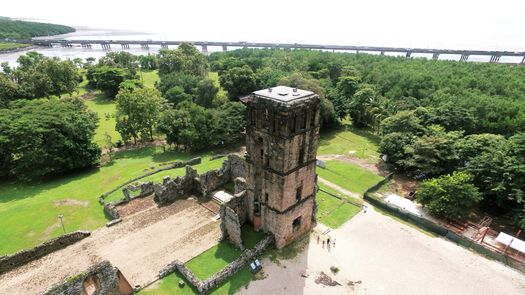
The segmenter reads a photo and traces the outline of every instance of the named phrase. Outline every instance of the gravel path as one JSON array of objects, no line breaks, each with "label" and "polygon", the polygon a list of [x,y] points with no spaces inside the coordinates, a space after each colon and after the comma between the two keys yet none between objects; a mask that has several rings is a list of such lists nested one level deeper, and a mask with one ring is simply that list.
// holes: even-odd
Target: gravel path
[{"label": "gravel path", "polygon": [[54,284],[83,271],[93,264],[107,260],[120,269],[131,285],[144,285],[154,280],[159,271],[169,263],[176,259],[185,262],[206,250],[217,243],[220,237],[219,222],[212,220],[213,213],[199,205],[193,200],[180,200],[169,206],[158,208],[154,207],[127,217],[121,223],[109,228],[102,228],[93,232],[91,236],[75,244],[0,276],[0,294],[38,294]]},{"label": "gravel path", "polygon": [[[502,264],[485,258],[444,239],[429,236],[412,227],[398,222],[371,209],[366,213],[362,212],[339,228],[321,237],[325,240],[328,235],[336,239],[336,246],[329,251],[316,241],[317,234],[328,229],[321,225],[316,228],[304,250],[295,258],[274,263],[265,258],[262,262],[265,279],[251,282],[247,289],[242,289],[239,294],[255,295],[280,294],[367,294],[462,295],[466,294],[491,295],[495,294],[516,295],[525,295],[525,276],[517,271]],[[329,268],[336,263],[340,270],[334,275]]]}]

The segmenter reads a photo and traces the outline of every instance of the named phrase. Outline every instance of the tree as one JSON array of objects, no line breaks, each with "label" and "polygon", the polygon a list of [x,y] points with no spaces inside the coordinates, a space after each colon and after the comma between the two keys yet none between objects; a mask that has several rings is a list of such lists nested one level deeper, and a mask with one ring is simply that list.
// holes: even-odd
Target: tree
[{"label": "tree", "polygon": [[208,66],[206,58],[203,54],[198,51],[196,47],[189,43],[183,43],[175,50],[161,49],[159,53],[158,61],[159,73],[161,76],[166,74],[175,73],[182,73],[196,76],[205,77],[207,74]]},{"label": "tree", "polygon": [[337,83],[335,90],[330,97],[333,103],[338,117],[341,119],[349,115],[350,106],[352,101],[352,98],[357,91],[359,87],[360,79],[355,76],[342,76]]},{"label": "tree", "polygon": [[197,85],[195,96],[196,94],[196,97],[195,102],[199,105],[203,106],[203,107],[207,108],[211,107],[212,103],[216,96],[219,90],[215,85],[213,80],[209,79],[204,79],[200,81],[199,81]]},{"label": "tree", "polygon": [[5,107],[7,106],[8,102],[12,100],[18,96],[18,85],[6,75],[1,73],[0,74],[0,108]]},{"label": "tree", "polygon": [[127,69],[132,76],[136,75],[138,67],[138,60],[137,56],[125,51],[112,51],[114,52],[109,52],[98,61],[98,66],[116,67],[121,68]]},{"label": "tree", "polygon": [[405,151],[407,158],[397,162],[405,171],[413,171],[419,173],[423,173],[429,176],[436,176],[453,171],[457,168],[459,157],[453,143],[462,137],[462,133],[457,131],[449,132],[445,132],[442,127],[435,125],[430,127],[427,134],[417,138],[409,145],[405,147]]},{"label": "tree", "polygon": [[100,150],[93,140],[98,121],[97,115],[86,107],[80,99],[37,99],[35,100],[18,100],[11,103],[8,108],[0,109],[0,175],[22,179],[29,179],[58,174],[82,168],[93,167],[99,163]]},{"label": "tree", "polygon": [[257,78],[255,74],[249,66],[245,65],[241,67],[235,67],[226,71],[220,75],[220,83],[223,88],[227,91],[230,99],[235,100],[244,95],[248,95],[249,94],[257,89]]},{"label": "tree", "polygon": [[158,84],[158,88],[164,97],[167,93],[167,92],[174,87],[181,87],[186,94],[190,95],[192,100],[194,99],[196,90],[199,82],[201,78],[193,75],[182,73],[173,73],[169,74],[165,74],[160,77],[160,83]]},{"label": "tree", "polygon": [[463,219],[467,217],[469,213],[482,198],[478,190],[474,185],[470,183],[471,177],[468,173],[462,172],[455,172],[451,174],[423,181],[421,186],[416,195],[416,200],[427,208],[430,213],[438,217],[450,219]]},{"label": "tree", "polygon": [[191,101],[193,100],[193,96],[191,94],[187,94],[184,90],[184,88],[180,86],[176,86],[171,88],[164,94],[164,97],[175,107],[180,103],[186,101]]},{"label": "tree", "polygon": [[359,128],[368,127],[378,127],[385,114],[383,102],[381,98],[373,87],[369,85],[362,85],[359,89],[352,97],[348,105],[348,113],[352,119],[353,125]]},{"label": "tree", "polygon": [[300,73],[294,73],[290,75],[281,79],[278,84],[298,88],[311,91],[318,95],[320,99],[321,115],[321,121],[324,126],[333,125],[337,120],[335,111],[334,106],[331,101],[327,99],[325,95],[326,91],[320,84],[317,80],[308,77]]},{"label": "tree", "polygon": [[101,66],[92,70],[91,75],[88,75],[88,79],[90,79],[90,84],[96,88],[102,90],[108,98],[113,98],[117,95],[120,86],[122,82],[130,77],[130,73],[125,69],[115,67]]},{"label": "tree", "polygon": [[194,103],[188,101],[180,104],[177,109],[169,109],[164,112],[160,120],[158,130],[166,135],[168,144],[178,145],[182,145],[185,149],[194,151],[203,149],[203,148],[215,145],[218,139],[214,136],[213,131],[218,121],[215,110],[208,110]]},{"label": "tree", "polygon": [[149,53],[146,55],[140,55],[138,58],[140,66],[142,70],[156,70],[158,67],[158,63],[157,56],[154,54],[149,54]]},{"label": "tree", "polygon": [[136,145],[138,138],[153,140],[153,132],[157,125],[162,112],[166,104],[166,100],[162,98],[157,90],[148,88],[132,90],[122,89],[118,94],[116,98],[117,103],[116,120],[116,128],[125,142],[132,137]]}]

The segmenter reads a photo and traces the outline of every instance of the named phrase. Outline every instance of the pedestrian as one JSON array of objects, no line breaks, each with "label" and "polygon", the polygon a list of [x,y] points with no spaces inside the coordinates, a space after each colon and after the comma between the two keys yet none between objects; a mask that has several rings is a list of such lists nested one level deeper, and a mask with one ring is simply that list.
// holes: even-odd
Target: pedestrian
[{"label": "pedestrian", "polygon": [[335,238],[333,238],[333,246],[335,249],[335,245],[336,241]]},{"label": "pedestrian", "polygon": [[325,242],[325,240],[323,238],[322,244],[322,248],[324,248]]},{"label": "pedestrian", "polygon": [[367,206],[365,205],[363,205],[363,210],[365,214],[367,211]]},{"label": "pedestrian", "polygon": [[320,237],[317,233],[317,244],[319,244],[320,238]]}]

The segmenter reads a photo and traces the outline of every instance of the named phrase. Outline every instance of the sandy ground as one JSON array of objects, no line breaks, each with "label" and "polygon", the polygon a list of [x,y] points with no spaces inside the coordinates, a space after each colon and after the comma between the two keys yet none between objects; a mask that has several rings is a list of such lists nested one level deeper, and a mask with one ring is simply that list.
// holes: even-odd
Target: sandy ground
[{"label": "sandy ground", "polygon": [[172,205],[160,208],[153,207],[145,211],[126,217],[123,222],[109,228],[102,228],[93,232],[91,236],[75,244],[0,276],[0,294],[38,294],[54,284],[83,271],[92,265],[107,259],[114,265],[118,267],[132,285],[144,285],[154,280],[159,271],[169,263],[176,259],[185,262],[206,250],[217,243],[220,237],[219,222],[212,220],[214,214],[190,199],[177,201]]},{"label": "sandy ground", "polygon": [[[400,223],[389,217],[369,209],[367,213],[362,212],[346,223],[339,229],[331,231],[322,238],[329,236],[336,239],[336,245],[329,250],[315,241],[318,234],[328,229],[320,224],[307,242],[304,249],[295,259],[283,260],[276,264],[266,259],[262,261],[265,279],[251,282],[247,289],[242,289],[238,294],[316,294],[444,294],[450,295],[479,294],[507,294],[525,294],[525,276],[518,272],[497,262],[485,258],[443,239],[429,236],[407,225]],[[322,271],[340,285],[330,286],[316,282]],[[330,270],[330,266],[336,263],[341,271],[334,275]]]}]

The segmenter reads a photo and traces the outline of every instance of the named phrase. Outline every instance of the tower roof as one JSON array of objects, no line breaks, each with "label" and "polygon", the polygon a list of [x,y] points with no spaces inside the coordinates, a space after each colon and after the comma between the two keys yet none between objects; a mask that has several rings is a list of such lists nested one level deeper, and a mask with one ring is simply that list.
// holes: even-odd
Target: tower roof
[{"label": "tower roof", "polygon": [[274,101],[285,104],[291,104],[300,101],[308,99],[312,97],[316,96],[316,94],[310,91],[284,86],[276,86],[276,87],[260,90],[253,92],[253,95],[260,98]]}]

